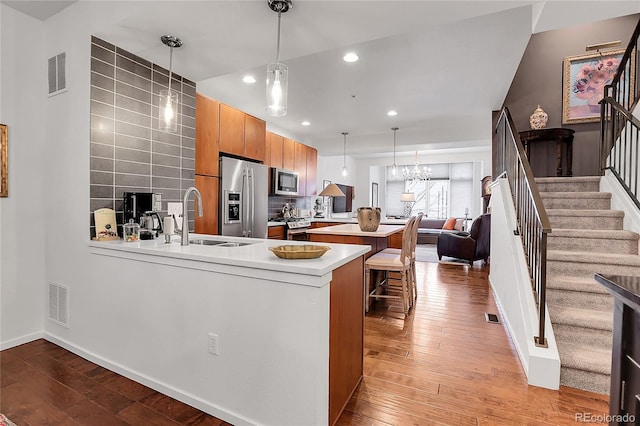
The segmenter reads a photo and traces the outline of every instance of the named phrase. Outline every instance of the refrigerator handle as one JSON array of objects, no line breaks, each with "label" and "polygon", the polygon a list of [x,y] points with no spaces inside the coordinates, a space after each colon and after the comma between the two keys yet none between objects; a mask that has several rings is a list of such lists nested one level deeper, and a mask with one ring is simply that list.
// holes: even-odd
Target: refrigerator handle
[{"label": "refrigerator handle", "polygon": [[247,206],[249,199],[249,189],[248,174],[248,170],[245,165],[243,169],[242,178],[242,201],[241,199],[242,206],[242,210],[241,231],[242,231],[241,236],[246,237],[247,236],[248,214],[248,210]]},{"label": "refrigerator handle", "polygon": [[255,188],[255,184],[253,178],[253,169],[248,166],[247,172],[249,176],[249,211],[248,215],[250,220],[247,223],[247,237],[253,237],[253,223],[255,219],[255,195],[256,197]]}]

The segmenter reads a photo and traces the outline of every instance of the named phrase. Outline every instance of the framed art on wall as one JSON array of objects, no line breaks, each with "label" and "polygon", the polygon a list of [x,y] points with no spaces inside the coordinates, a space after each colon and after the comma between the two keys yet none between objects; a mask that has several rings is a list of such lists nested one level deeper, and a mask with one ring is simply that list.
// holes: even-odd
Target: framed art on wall
[{"label": "framed art on wall", "polygon": [[[624,54],[624,50],[616,50],[611,52],[565,57],[563,64],[563,95],[562,124],[597,122],[600,120],[600,102],[604,94],[604,87],[612,82]],[[632,57],[629,82],[633,86],[635,69],[633,65],[635,62]],[[631,87],[631,93],[635,93]]]},{"label": "framed art on wall", "polygon": [[7,165],[8,161],[7,150],[8,138],[7,125],[4,124],[0,124],[0,197],[8,197],[8,172]]}]

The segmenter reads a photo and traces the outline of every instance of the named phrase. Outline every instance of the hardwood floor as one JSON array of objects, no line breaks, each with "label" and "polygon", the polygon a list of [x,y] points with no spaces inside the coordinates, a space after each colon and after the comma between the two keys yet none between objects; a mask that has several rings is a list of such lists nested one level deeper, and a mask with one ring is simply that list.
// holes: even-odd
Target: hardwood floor
[{"label": "hardwood floor", "polygon": [[354,394],[337,425],[575,425],[577,414],[605,415],[608,411],[608,397],[565,387],[555,391],[529,386],[503,324],[488,324],[485,319],[484,312],[499,314],[488,283],[488,267],[455,264],[418,262],[419,299],[408,317],[404,319],[401,304],[394,305],[387,301],[377,301],[365,318],[364,379]]},{"label": "hardwood floor", "polygon": [[[602,415],[608,412],[608,397],[568,388],[553,391],[529,386],[503,325],[485,323],[484,312],[498,313],[488,282],[488,267],[418,262],[419,298],[409,317],[404,319],[401,306],[385,301],[378,301],[365,318],[364,379],[352,397],[337,425],[553,425],[576,424],[576,414]],[[51,424],[62,425],[228,425],[222,421],[96,365],[44,340],[37,341],[0,352],[0,412],[19,425]]]}]

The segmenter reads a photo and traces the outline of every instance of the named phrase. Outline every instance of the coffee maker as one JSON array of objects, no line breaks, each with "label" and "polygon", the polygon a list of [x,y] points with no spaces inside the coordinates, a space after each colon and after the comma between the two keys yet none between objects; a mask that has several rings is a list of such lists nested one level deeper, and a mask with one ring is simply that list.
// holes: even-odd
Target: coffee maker
[{"label": "coffee maker", "polygon": [[124,223],[129,223],[131,219],[132,221],[141,225],[141,239],[148,238],[146,239],[155,238],[158,232],[162,232],[162,222],[158,213],[161,209],[161,193],[143,192],[124,192],[123,197],[123,217]]}]

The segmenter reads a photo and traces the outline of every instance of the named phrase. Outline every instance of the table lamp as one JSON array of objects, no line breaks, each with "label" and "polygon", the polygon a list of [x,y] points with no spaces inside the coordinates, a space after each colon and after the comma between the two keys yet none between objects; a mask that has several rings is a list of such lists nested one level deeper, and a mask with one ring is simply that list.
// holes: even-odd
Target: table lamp
[{"label": "table lamp", "polygon": [[335,183],[331,183],[320,192],[319,196],[323,196],[330,197],[329,210],[328,208],[329,217],[331,217],[332,209],[332,201],[333,197],[344,197],[345,195]]},{"label": "table lamp", "polygon": [[408,218],[411,214],[412,207],[414,202],[415,202],[415,194],[411,192],[403,192],[401,195],[401,201],[405,203],[404,210],[404,216]]}]

